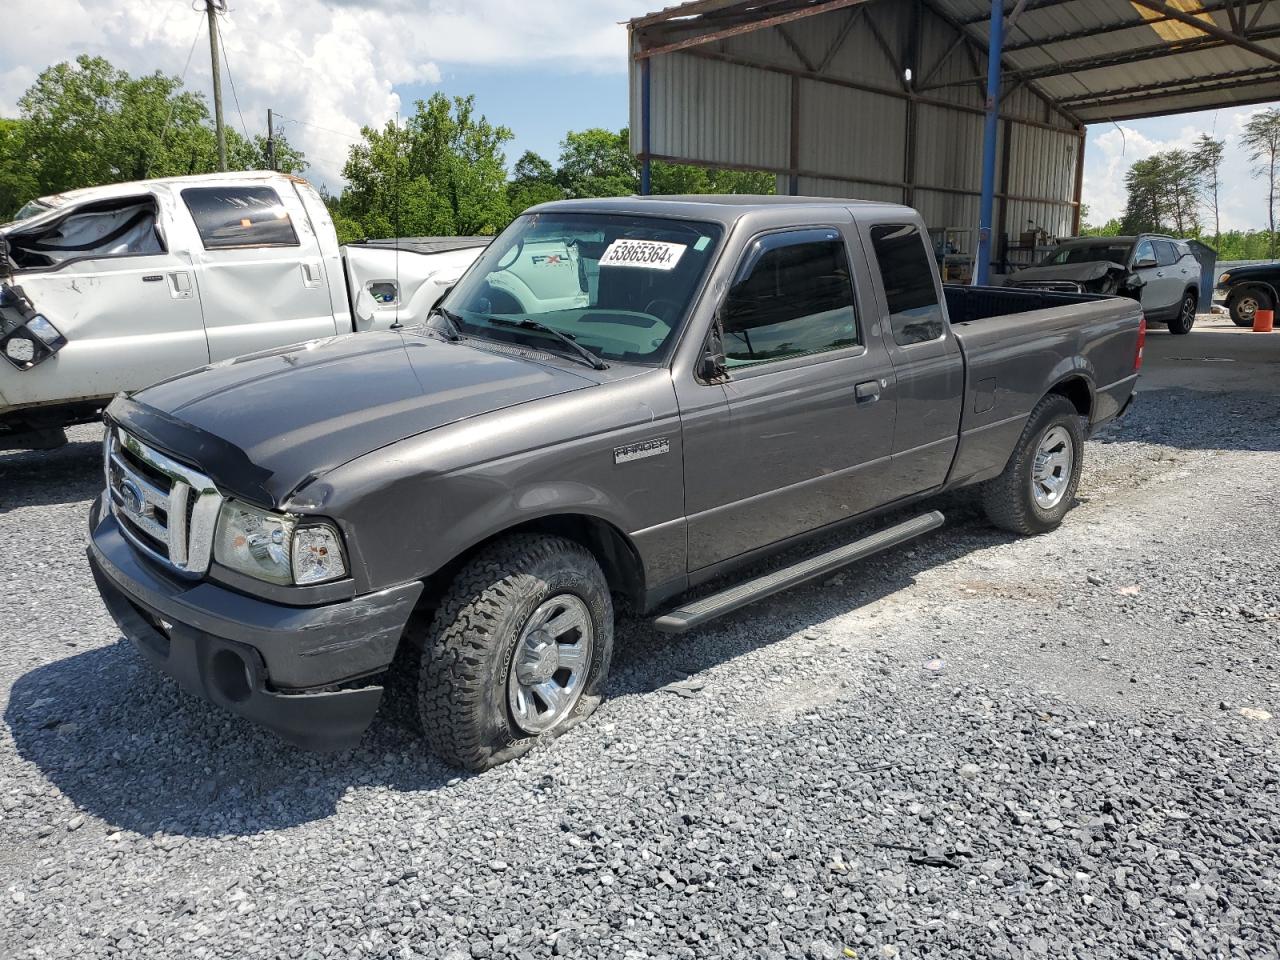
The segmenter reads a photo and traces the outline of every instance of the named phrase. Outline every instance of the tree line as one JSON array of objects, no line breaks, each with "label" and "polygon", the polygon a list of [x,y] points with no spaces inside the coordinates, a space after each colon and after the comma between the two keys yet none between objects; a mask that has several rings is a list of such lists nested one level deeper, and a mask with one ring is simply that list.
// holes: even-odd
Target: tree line
[{"label": "tree line", "polygon": [[1221,168],[1229,142],[1202,133],[1188,149],[1167,150],[1133,163],[1125,177],[1127,197],[1124,215],[1101,225],[1086,226],[1084,233],[1095,235],[1127,235],[1148,232],[1165,233],[1202,239],[1216,247],[1220,260],[1275,258],[1280,241],[1276,228],[1277,192],[1280,187],[1280,109],[1270,108],[1251,115],[1238,142],[1253,165],[1252,175],[1264,184],[1268,216],[1268,230],[1222,231],[1220,213]]},{"label": "tree line", "polygon": [[[476,110],[474,97],[448,97],[438,93],[418,102],[405,122],[365,128],[349,150],[343,170],[346,187],[337,195],[324,194],[342,242],[394,236],[494,234],[528,206],[551,199],[627,195],[640,192],[640,165],[629,149],[627,130],[591,129],[567,133],[555,163],[529,150],[508,170],[505,149],[515,139],[511,128],[491,123]],[[8,219],[28,200],[81,187],[156,177],[208,173],[217,169],[216,136],[204,95],[184,89],[180,78],[158,72],[136,78],[100,57],[83,56],[45,69],[20,99],[18,118],[0,118],[0,223]],[[773,193],[774,175],[755,171],[729,171],[654,162],[651,169],[653,193]],[[267,168],[267,137],[238,132],[230,125],[226,129],[229,169],[246,170]],[[276,170],[300,174],[308,167],[305,156],[279,131],[275,136]]]}]

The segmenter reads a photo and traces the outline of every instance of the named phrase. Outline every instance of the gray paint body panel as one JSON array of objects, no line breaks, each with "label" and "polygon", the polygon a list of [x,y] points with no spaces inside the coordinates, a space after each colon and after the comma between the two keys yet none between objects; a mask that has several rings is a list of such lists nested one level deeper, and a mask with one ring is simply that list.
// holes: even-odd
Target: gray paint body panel
[{"label": "gray paint body panel", "polygon": [[[429,576],[477,544],[511,526],[566,513],[607,523],[628,539],[643,567],[643,598],[651,603],[740,561],[889,503],[992,476],[1003,468],[1033,404],[1063,379],[1082,377],[1094,397],[1093,422],[1114,417],[1129,397],[1140,312],[1131,300],[1096,300],[948,326],[941,342],[906,348],[892,346],[878,274],[860,234],[873,223],[924,224],[914,210],[895,205],[797,198],[625,198],[554,203],[534,209],[685,218],[724,225],[722,244],[667,361],[655,367],[618,364],[603,372],[532,349],[524,356],[408,331],[334,339],[312,349],[276,351],[172,380],[136,394],[136,401],[216,436],[270,475],[263,485],[280,508],[334,519],[346,536],[356,595]],[[695,374],[707,332],[746,245],[762,231],[837,225],[849,247],[864,346],[736,370],[725,383],[701,383]],[[200,447],[170,433],[164,446],[173,456],[199,463]],[[873,378],[885,384],[876,404],[857,406],[854,385]],[[662,453],[617,461],[618,448],[663,449]]]}]

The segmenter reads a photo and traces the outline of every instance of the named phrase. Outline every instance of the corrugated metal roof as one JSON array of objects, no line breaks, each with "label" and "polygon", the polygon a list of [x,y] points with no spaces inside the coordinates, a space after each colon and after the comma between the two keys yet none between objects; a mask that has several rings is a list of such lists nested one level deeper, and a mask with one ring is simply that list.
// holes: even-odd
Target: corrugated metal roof
[{"label": "corrugated metal roof", "polygon": [[[1072,118],[1087,123],[1280,100],[1280,5],[1263,0],[1028,0],[1017,19],[1007,25],[1005,63],[1013,98],[1044,96]],[[781,43],[777,31],[752,36],[756,24],[785,21],[801,47],[804,33],[819,29],[817,18],[800,19],[813,12],[867,6],[893,44],[909,4],[894,0],[696,0],[630,21],[641,50],[712,33],[756,45]],[[964,31],[974,45],[986,46],[991,0],[925,0],[926,7]],[[953,55],[942,70],[918,90],[944,101],[979,81],[984,69]],[[1007,18],[1017,6],[1016,0],[1004,0]]]}]

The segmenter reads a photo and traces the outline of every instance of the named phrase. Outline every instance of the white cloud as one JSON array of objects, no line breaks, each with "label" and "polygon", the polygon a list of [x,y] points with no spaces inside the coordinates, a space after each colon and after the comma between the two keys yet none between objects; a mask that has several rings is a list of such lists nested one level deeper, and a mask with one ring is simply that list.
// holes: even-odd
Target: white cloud
[{"label": "white cloud", "polygon": [[[228,124],[241,127],[241,113],[250,132],[264,132],[267,107],[304,124],[286,124],[290,140],[305,150],[314,167],[309,173],[335,186],[346,150],[362,124],[381,125],[401,108],[395,85],[439,83],[441,64],[506,67],[544,65],[557,71],[622,71],[626,65],[626,31],[619,23],[654,6],[643,0],[562,0],[552,5],[513,0],[232,0],[220,26],[240,110],[224,73],[224,113]],[[180,74],[200,30],[187,78],[188,88],[209,92],[211,86],[207,36],[189,0],[136,0],[108,6],[88,0],[8,0],[0,51],[0,115],[11,115],[21,94],[46,66],[85,53],[102,56],[132,73]]]},{"label": "white cloud", "polygon": [[[1265,228],[1267,224],[1265,197],[1261,183],[1252,176],[1252,165],[1239,145],[1239,136],[1246,121],[1258,108],[1218,116],[1215,126],[1213,113],[1189,115],[1181,127],[1174,129],[1172,124],[1177,118],[1092,127],[1089,132],[1085,171],[1083,199],[1089,208],[1090,222],[1099,223],[1123,216],[1126,200],[1125,175],[1133,163],[1157,153],[1177,148],[1189,149],[1201,133],[1210,133],[1226,141],[1225,157],[1220,172],[1219,213],[1223,230]],[[1212,232],[1211,213],[1206,211],[1204,218],[1206,228]],[[1155,127],[1165,128],[1164,137],[1151,133]]]}]

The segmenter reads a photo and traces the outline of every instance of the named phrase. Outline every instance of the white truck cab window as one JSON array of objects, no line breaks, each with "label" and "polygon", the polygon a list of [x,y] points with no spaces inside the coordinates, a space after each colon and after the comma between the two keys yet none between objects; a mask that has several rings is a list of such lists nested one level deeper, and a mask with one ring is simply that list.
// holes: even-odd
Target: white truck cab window
[{"label": "white truck cab window", "polygon": [[299,242],[289,215],[273,188],[265,186],[228,185],[224,186],[190,188],[182,190],[182,197],[195,222],[205,249],[272,246],[298,246]]}]

